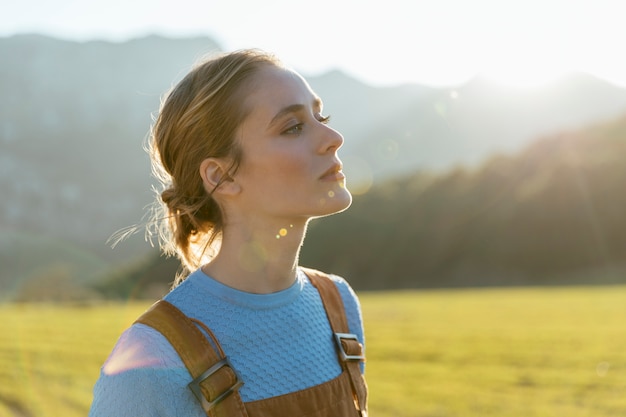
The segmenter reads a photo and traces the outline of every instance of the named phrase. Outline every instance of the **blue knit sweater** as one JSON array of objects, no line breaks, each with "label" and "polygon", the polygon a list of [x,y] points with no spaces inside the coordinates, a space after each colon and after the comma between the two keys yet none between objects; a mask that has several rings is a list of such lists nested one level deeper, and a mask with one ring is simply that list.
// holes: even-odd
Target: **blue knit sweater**
[{"label": "blue knit sweater", "polygon": [[[304,273],[299,270],[296,282],[290,287],[280,292],[260,295],[242,292],[222,284],[197,270],[164,298],[189,316],[200,320],[212,330],[232,364],[244,382],[240,392],[243,402],[254,401],[301,390],[329,381],[341,373],[330,327],[319,295]],[[199,404],[187,386],[191,378],[175,350],[159,332],[145,325],[135,324],[124,332],[102,368],[100,377],[96,383],[90,417],[205,416]],[[357,297],[345,280],[336,276],[331,276],[339,289],[345,306],[350,331],[364,343],[360,306]]]}]

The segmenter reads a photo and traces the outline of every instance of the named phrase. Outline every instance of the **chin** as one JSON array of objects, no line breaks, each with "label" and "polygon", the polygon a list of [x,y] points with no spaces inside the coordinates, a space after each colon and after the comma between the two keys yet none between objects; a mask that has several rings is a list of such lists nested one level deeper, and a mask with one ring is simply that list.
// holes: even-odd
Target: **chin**
[{"label": "chin", "polygon": [[318,208],[321,212],[315,217],[322,217],[342,212],[349,208],[352,202],[352,194],[344,187],[339,187],[336,189],[328,192],[327,196],[320,198],[318,202]]}]

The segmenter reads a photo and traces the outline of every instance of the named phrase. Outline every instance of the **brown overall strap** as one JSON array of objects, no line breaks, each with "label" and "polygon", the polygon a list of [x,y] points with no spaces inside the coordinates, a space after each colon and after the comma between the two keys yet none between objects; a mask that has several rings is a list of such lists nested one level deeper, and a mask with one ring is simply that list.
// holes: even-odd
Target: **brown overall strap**
[{"label": "brown overall strap", "polygon": [[[220,346],[212,332],[203,324],[186,316],[177,308],[164,300],[160,300],[135,321],[152,327],[164,335],[175,349],[193,378],[189,386],[209,417],[229,417],[233,416],[244,417],[248,416],[238,391],[242,383],[226,358]],[[202,328],[213,341],[213,346],[198,326]]]},{"label": "brown overall strap", "polygon": [[336,341],[342,366],[349,374],[356,408],[360,412],[362,416],[367,416],[367,386],[361,372],[360,363],[364,359],[362,351],[362,346],[354,335],[350,334],[342,299],[336,284],[325,273],[315,270],[306,268],[302,268],[320,294],[323,303]]}]

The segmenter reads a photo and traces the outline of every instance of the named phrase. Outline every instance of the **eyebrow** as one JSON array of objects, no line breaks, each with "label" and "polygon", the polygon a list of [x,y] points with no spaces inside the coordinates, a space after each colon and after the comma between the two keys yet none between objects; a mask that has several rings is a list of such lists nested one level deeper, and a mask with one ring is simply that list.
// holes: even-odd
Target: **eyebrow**
[{"label": "eyebrow", "polygon": [[[280,110],[272,119],[267,126],[269,127],[273,126],[277,121],[283,117],[288,114],[295,113],[299,112],[305,109],[305,105],[301,104],[293,104],[285,107]],[[319,97],[315,97],[313,101],[313,107],[322,108],[322,101]]]}]

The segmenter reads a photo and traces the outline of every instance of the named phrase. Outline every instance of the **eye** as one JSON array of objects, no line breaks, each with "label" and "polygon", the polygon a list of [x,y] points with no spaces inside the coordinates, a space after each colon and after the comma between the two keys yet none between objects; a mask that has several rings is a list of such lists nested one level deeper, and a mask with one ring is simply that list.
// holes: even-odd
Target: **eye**
[{"label": "eye", "polygon": [[298,123],[291,126],[282,132],[282,134],[298,134],[302,132],[304,123]]},{"label": "eye", "polygon": [[[291,125],[286,129],[281,132],[281,134],[286,135],[290,135],[299,134],[303,131],[305,123],[303,122],[298,122]],[[330,115],[328,116],[316,115],[315,118],[318,122],[324,124],[328,124],[330,120]]]}]

